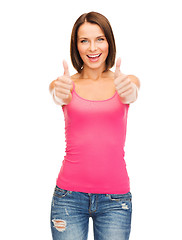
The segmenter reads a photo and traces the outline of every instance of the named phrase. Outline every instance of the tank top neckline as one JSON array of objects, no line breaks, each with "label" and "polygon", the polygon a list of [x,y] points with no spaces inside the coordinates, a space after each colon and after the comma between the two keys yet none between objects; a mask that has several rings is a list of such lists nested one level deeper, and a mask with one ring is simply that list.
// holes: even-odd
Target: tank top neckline
[{"label": "tank top neckline", "polygon": [[83,100],[91,102],[104,102],[112,99],[116,96],[117,92],[118,91],[115,91],[114,95],[111,97],[107,99],[103,100],[91,100],[84,98],[77,94],[76,90],[75,89],[75,84],[73,80],[73,91],[76,95],[78,97]]}]

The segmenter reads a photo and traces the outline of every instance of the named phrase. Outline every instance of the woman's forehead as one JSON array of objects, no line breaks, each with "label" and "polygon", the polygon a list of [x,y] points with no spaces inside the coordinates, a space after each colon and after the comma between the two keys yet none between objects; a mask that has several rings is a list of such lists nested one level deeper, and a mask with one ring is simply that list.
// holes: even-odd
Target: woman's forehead
[{"label": "woman's forehead", "polygon": [[83,36],[83,38],[96,37],[104,35],[104,33],[100,27],[99,25],[87,22],[84,23],[79,27],[78,32],[78,38],[82,38]]}]

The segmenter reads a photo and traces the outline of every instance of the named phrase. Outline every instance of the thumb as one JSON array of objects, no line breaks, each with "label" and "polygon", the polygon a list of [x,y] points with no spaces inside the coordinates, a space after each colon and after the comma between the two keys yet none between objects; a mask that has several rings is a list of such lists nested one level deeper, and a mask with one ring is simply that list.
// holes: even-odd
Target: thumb
[{"label": "thumb", "polygon": [[70,77],[70,75],[67,62],[64,60],[63,61],[64,75],[65,76]]},{"label": "thumb", "polygon": [[119,75],[121,75],[120,67],[121,65],[121,58],[118,58],[116,62],[116,66],[114,75],[116,79]]}]

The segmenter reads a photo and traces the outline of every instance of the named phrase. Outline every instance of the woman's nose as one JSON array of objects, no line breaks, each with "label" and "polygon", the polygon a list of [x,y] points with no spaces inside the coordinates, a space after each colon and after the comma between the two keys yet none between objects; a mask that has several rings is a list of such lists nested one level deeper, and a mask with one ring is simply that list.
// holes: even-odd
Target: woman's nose
[{"label": "woman's nose", "polygon": [[95,42],[90,42],[90,51],[94,51],[97,50],[97,46]]}]

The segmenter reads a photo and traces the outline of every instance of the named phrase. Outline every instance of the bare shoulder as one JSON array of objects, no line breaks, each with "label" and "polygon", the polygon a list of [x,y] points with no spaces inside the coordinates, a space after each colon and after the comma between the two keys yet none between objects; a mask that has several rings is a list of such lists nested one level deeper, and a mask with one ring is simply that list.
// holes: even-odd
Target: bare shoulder
[{"label": "bare shoulder", "polygon": [[[139,78],[134,75],[127,75],[130,79],[131,81],[135,83],[138,87],[139,89],[140,87],[140,82]],[[114,80],[114,72],[110,71],[109,75],[111,79],[112,77]]]},{"label": "bare shoulder", "polygon": [[103,77],[107,78],[114,79],[114,72],[113,72],[110,70],[109,70],[103,74]]},{"label": "bare shoulder", "polygon": [[[75,83],[77,79],[78,80],[80,75],[81,74],[77,73],[71,76],[71,80]],[[73,90],[73,86],[72,84],[71,93]]]},{"label": "bare shoulder", "polygon": [[80,77],[80,75],[81,74],[77,73],[71,76],[71,80],[74,81],[78,80]]},{"label": "bare shoulder", "polygon": [[134,75],[128,75],[128,76],[132,82],[136,84],[139,90],[140,86],[140,82],[139,78]]}]

